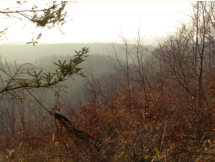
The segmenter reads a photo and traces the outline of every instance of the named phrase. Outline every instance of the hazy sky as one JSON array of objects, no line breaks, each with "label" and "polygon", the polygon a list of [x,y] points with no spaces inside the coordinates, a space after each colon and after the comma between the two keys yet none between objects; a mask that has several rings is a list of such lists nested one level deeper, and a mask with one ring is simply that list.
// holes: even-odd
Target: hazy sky
[{"label": "hazy sky", "polygon": [[[191,8],[190,1],[78,1],[78,3],[71,3],[69,7],[67,8],[69,16],[73,20],[61,28],[66,34],[63,35],[56,29],[49,30],[43,29],[43,35],[39,42],[40,43],[72,42],[70,43],[79,42],[111,42],[117,40],[118,34],[122,31],[125,37],[130,38],[134,37],[137,33],[137,30],[140,25],[141,30],[141,34],[147,38],[154,38],[158,36],[164,36],[166,33],[174,31],[176,26],[180,24],[178,21],[187,21],[189,18],[178,11],[190,14],[192,10]],[[22,41],[27,42],[31,40],[32,32],[34,32],[34,38],[41,31],[34,27],[36,26],[29,24],[22,30],[23,25],[19,24],[12,27],[7,35],[8,41],[0,41],[0,43],[13,42],[18,42]],[[11,24],[13,24],[18,21],[4,20],[0,19],[1,22],[0,29],[1,30]],[[10,6],[14,2],[0,1],[0,9]],[[37,5],[42,2],[35,1],[29,3]]]}]

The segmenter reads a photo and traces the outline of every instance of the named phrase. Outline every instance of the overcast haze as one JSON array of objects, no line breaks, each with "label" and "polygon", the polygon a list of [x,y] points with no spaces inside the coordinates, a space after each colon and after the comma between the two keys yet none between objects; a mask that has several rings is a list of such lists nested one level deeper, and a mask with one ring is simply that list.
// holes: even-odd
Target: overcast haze
[{"label": "overcast haze", "polygon": [[[138,26],[140,26],[142,35],[147,39],[152,39],[158,36],[165,36],[166,33],[174,31],[176,26],[180,25],[179,21],[184,22],[190,19],[180,12],[188,14],[191,12],[190,1],[78,1],[78,3],[71,3],[67,8],[69,19],[74,19],[62,27],[62,31],[67,34],[62,35],[57,28],[52,30],[43,29],[43,35],[39,42],[40,43],[73,43],[77,42],[81,43],[98,42],[109,42],[116,41],[118,37],[117,33],[123,32],[124,36],[131,39],[137,32]],[[22,30],[23,24],[19,24],[12,27],[7,35],[8,41],[1,41],[0,44],[12,42],[28,42],[32,36],[32,32],[36,32],[34,34],[35,38],[40,31],[40,29],[36,29],[34,25],[29,24]],[[13,24],[18,21],[5,20],[1,20],[0,30],[2,30],[9,25]],[[0,1],[1,10],[3,8],[10,7],[14,2]],[[36,1],[29,3],[37,5],[44,3]]]}]

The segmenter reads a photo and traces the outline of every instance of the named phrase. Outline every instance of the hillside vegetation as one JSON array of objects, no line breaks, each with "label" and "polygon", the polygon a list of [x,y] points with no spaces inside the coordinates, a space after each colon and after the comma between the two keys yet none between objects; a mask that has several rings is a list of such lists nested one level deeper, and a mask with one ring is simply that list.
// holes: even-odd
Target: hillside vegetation
[{"label": "hillside vegetation", "polygon": [[[152,48],[144,45],[142,37],[139,33],[135,40],[131,41],[121,36],[123,44],[110,44],[108,51],[109,57],[101,55],[91,55],[77,68],[82,68],[86,77],[82,78],[75,77],[75,82],[70,79],[56,86],[52,86],[47,89],[35,89],[31,90],[36,99],[30,96],[23,90],[15,90],[23,99],[9,99],[9,94],[1,96],[0,119],[1,128],[0,149],[2,161],[46,161],[97,162],[123,161],[136,162],[183,162],[191,161],[200,162],[210,162],[215,161],[215,76],[215,66],[214,19],[213,15],[214,2],[198,2],[199,6],[193,5],[194,12],[192,21],[179,27],[175,33],[171,33],[166,37],[158,40],[158,46]],[[34,62],[36,67],[41,67],[48,71],[53,69],[51,62],[61,60],[70,59],[71,55],[60,56],[56,54],[42,57]],[[64,117],[54,118],[44,110],[45,106],[51,113],[57,111]],[[54,101],[48,101],[49,96],[54,96]],[[71,89],[73,93],[63,94]],[[48,89],[52,94],[47,94]]]}]

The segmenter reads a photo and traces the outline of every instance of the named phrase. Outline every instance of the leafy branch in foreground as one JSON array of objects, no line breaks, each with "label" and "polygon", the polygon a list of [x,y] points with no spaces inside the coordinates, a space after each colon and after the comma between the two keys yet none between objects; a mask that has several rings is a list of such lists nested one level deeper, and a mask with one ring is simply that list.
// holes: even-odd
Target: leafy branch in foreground
[{"label": "leafy branch in foreground", "polygon": [[[42,69],[38,74],[35,70],[33,72],[29,70],[28,69],[27,74],[34,78],[32,79],[23,79],[17,78],[18,74],[21,70],[22,65],[18,68],[14,75],[9,75],[10,79],[8,80],[2,81],[4,82],[8,82],[6,86],[0,90],[0,94],[5,92],[22,88],[38,88],[42,87],[46,88],[57,84],[65,80],[67,76],[70,77],[75,74],[84,77],[84,73],[80,71],[83,69],[78,67],[77,66],[84,61],[84,57],[88,57],[87,53],[89,52],[89,48],[84,48],[78,52],[76,51],[75,50],[76,54],[73,59],[70,59],[69,63],[66,63],[66,59],[63,63],[59,60],[59,64],[55,63],[54,64],[58,66],[55,73],[42,73]],[[6,71],[1,69],[0,70],[6,73]],[[25,74],[27,72],[22,72],[23,75],[23,73]]]},{"label": "leafy branch in foreground", "polygon": [[[66,20],[67,14],[66,7],[67,5],[72,2],[66,1],[54,1],[50,2],[43,7],[41,6],[33,5],[30,10],[28,6],[27,8],[24,4],[28,2],[26,1],[17,1],[15,7],[9,7],[0,11],[0,14],[3,14],[5,19],[14,19],[18,20],[23,23],[25,28],[26,24],[25,20],[29,21],[34,24],[36,25],[36,27],[42,28],[46,27],[49,29],[53,28],[57,25],[60,32],[62,32],[60,28],[70,20]],[[0,31],[0,37],[3,35],[8,28],[4,29],[6,30]],[[36,38],[40,39],[42,35],[41,31]]]}]

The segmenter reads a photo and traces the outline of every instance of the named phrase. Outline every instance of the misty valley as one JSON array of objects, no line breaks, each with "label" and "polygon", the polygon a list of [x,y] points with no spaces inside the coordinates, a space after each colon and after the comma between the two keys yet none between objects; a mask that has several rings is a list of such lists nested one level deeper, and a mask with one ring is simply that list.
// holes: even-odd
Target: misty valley
[{"label": "misty valley", "polygon": [[[112,24],[107,24],[103,19],[107,20],[115,18],[126,20],[131,16],[123,17],[128,11],[120,13],[127,5],[118,8],[112,4],[113,10],[117,8],[118,14],[109,13],[105,16],[96,19],[97,25],[92,23],[90,17],[103,15],[100,9],[107,9],[109,2],[99,3],[95,13],[93,9],[87,14],[81,15],[80,11],[87,11],[88,3],[83,3],[83,8],[65,10],[67,6],[76,3],[71,1],[51,1],[44,7],[40,8],[37,2],[31,6],[28,1],[14,1],[15,5],[4,9],[0,9],[0,15],[3,15],[5,20],[16,20],[20,22],[14,25],[18,27],[22,22],[23,32],[26,25],[26,33],[30,30],[31,42],[5,43],[10,26],[3,28],[6,23],[1,23],[0,37],[3,42],[0,46],[0,161],[17,162],[23,161],[64,162],[184,162],[210,162],[215,161],[215,61],[215,19],[214,12],[215,2],[191,2],[190,20],[186,22],[180,21],[180,25],[164,36],[153,39],[142,34],[141,25],[137,28],[135,37],[125,37],[129,33],[118,32],[118,40],[107,43],[57,43],[44,44],[39,42],[47,37],[42,35],[53,28],[53,35],[48,37],[56,41],[60,37],[54,28],[58,30],[66,41],[66,34],[63,29],[69,23],[67,11],[76,11],[80,21],[76,21],[67,30],[71,35],[71,42],[77,33],[81,31],[80,38],[86,35],[86,40],[92,37],[110,33],[113,24],[121,23],[114,19]],[[149,18],[146,22],[158,21],[160,31],[164,20],[153,19],[154,14],[143,15]],[[80,30],[75,33],[71,34],[78,25]],[[86,28],[90,30],[84,34]],[[147,5],[152,2],[143,2]],[[161,3],[155,2],[158,7]],[[130,6],[135,2],[129,2]],[[92,32],[100,28],[100,31]]]}]

